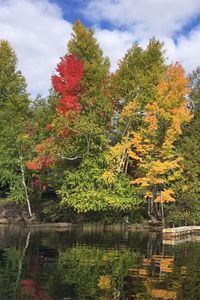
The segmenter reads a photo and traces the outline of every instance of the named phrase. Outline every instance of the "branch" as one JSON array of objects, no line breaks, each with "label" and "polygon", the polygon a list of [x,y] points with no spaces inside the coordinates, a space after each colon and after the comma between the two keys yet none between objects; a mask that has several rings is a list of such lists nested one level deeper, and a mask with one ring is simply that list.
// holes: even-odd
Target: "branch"
[{"label": "branch", "polygon": [[79,156],[73,157],[67,157],[59,155],[56,155],[60,158],[65,159],[71,161],[75,160],[82,157]]}]

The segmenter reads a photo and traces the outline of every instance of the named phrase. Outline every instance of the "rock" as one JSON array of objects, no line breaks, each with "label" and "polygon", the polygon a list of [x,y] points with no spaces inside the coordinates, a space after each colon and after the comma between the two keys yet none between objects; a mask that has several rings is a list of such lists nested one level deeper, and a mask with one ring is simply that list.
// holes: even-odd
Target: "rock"
[{"label": "rock", "polygon": [[26,212],[24,210],[19,204],[12,202],[8,202],[2,201],[2,203],[0,199],[0,224],[8,224],[12,223],[13,224],[21,224],[25,223]]}]

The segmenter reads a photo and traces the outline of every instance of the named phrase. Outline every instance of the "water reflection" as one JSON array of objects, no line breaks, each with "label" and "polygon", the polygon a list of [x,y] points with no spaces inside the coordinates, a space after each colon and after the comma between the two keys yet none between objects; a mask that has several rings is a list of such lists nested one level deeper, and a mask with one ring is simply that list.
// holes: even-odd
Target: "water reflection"
[{"label": "water reflection", "polygon": [[164,245],[160,236],[155,234],[122,232],[106,232],[101,230],[83,231],[79,229],[67,232],[47,231],[30,231],[16,227],[0,227],[0,299],[5,300],[12,299],[21,300],[91,300],[108,300],[155,299],[200,299],[200,243],[196,242],[187,242],[176,245]]},{"label": "water reflection", "polygon": [[[149,299],[153,297],[155,299],[177,299],[177,292],[172,289],[170,291],[170,287],[164,288],[163,287],[167,278],[166,277],[166,273],[170,273],[173,272],[174,262],[174,257],[172,256],[154,255],[150,258],[143,258],[140,266],[134,269],[129,269],[129,275],[125,277],[124,291],[127,295],[127,299]],[[141,286],[143,288],[138,288]]]}]

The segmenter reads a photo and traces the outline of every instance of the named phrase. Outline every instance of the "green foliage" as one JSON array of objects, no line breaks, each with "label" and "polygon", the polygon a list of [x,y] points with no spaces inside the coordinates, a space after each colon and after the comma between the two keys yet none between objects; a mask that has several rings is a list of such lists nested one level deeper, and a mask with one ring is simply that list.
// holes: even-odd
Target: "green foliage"
[{"label": "green foliage", "polygon": [[8,299],[13,297],[13,287],[15,288],[17,283],[16,280],[18,275],[19,269],[18,271],[19,265],[19,261],[21,257],[21,251],[14,246],[12,246],[1,250],[0,256],[1,254],[0,273],[0,277],[1,295],[2,299]]},{"label": "green foliage", "polygon": [[10,198],[17,201],[21,201],[25,200],[24,189],[22,182],[21,166],[24,162],[20,160],[20,155],[24,158],[27,148],[27,141],[25,135],[25,133],[29,111],[29,100],[26,88],[25,80],[20,71],[15,70],[17,61],[15,53],[7,41],[0,41],[0,128],[1,132],[0,139],[0,182],[2,186],[7,185],[9,186],[10,194]]},{"label": "green foliage", "polygon": [[104,164],[102,160],[97,161],[93,159],[85,159],[78,168],[77,170],[73,171],[67,171],[65,174],[65,180],[62,187],[58,192],[61,197],[63,204],[68,205],[74,208],[79,212],[98,211],[114,210],[119,211],[126,211],[136,209],[141,202],[141,193],[139,189],[131,185],[129,179],[124,175],[120,175],[113,184],[112,186],[107,185],[103,180],[102,176],[104,169]]},{"label": "green foliage", "polygon": [[160,76],[163,72],[165,67],[164,57],[163,44],[154,38],[149,41],[147,48],[143,50],[141,46],[137,43],[133,44],[133,45],[127,52],[122,60],[120,61],[118,69],[114,75],[113,80],[113,94],[117,100],[124,99],[124,104],[130,101],[133,101],[136,97],[140,99],[142,105],[149,103],[151,99],[154,100],[155,90],[155,86],[159,83]]},{"label": "green foliage", "polygon": [[[60,202],[40,210],[39,219],[48,220],[66,220],[71,213],[74,218],[81,216],[87,217],[93,213],[96,219],[102,214],[106,219],[112,212],[121,216],[143,212],[144,202],[143,197],[148,186],[141,181],[145,171],[149,176],[148,182],[153,186],[153,179],[159,186],[167,158],[172,160],[173,152],[177,155],[181,152],[184,157],[182,164],[184,176],[180,179],[180,172],[176,170],[172,175],[172,165],[167,165],[171,175],[167,178],[173,186],[173,190],[178,200],[174,207],[182,212],[182,216],[169,209],[169,219],[184,220],[189,212],[188,218],[193,222],[198,222],[200,178],[199,160],[200,152],[199,128],[200,122],[200,67],[189,76],[190,84],[189,107],[194,113],[192,124],[186,127],[184,120],[185,104],[178,108],[182,93],[180,86],[185,83],[181,79],[184,72],[179,64],[174,67],[179,73],[176,82],[173,71],[169,81],[166,76],[168,68],[165,62],[163,44],[153,37],[144,50],[137,42],[129,49],[119,64],[118,70],[111,75],[109,59],[104,56],[93,31],[77,21],[73,26],[72,36],[67,45],[67,53],[74,56],[84,64],[84,74],[80,84],[81,88],[78,98],[81,105],[81,111],[68,111],[64,114],[60,114],[56,111],[59,94],[52,88],[48,97],[43,99],[40,95],[30,104],[29,97],[26,91],[25,79],[16,67],[17,57],[7,41],[0,41],[0,185],[7,188],[9,200],[23,202],[26,194],[25,184],[28,186],[28,191],[37,206],[40,196],[47,186],[57,192]],[[177,84],[179,94],[168,90]],[[169,197],[172,190],[167,190],[167,199],[174,199]],[[112,150],[113,161],[109,156],[108,149]],[[152,174],[151,166],[158,169]],[[147,198],[152,197],[152,193],[146,193]],[[174,125],[168,130],[171,120]],[[183,131],[182,138],[176,139]],[[146,153],[141,155],[144,146]],[[166,181],[161,183],[167,188]],[[180,118],[174,118],[176,112]],[[141,218],[137,215],[133,220]],[[158,191],[152,191],[156,196]],[[153,161],[159,162],[154,166]],[[107,164],[111,164],[110,170]],[[141,187],[135,186],[140,183]]]},{"label": "green foliage", "polygon": [[84,74],[82,82],[82,89],[80,98],[80,102],[82,106],[82,112],[76,122],[76,130],[80,132],[79,139],[81,144],[80,151],[88,154],[93,151],[91,148],[95,144],[101,148],[102,140],[108,133],[109,126],[113,112],[113,108],[111,100],[107,95],[108,94],[109,78],[109,62],[108,58],[104,58],[102,50],[94,37],[94,33],[91,29],[87,30],[78,20],[73,27],[73,32],[71,40],[68,43],[68,52],[74,55],[84,63]]},{"label": "green foliage", "polygon": [[178,183],[177,188],[177,195],[178,201],[174,208],[169,213],[169,218],[171,222],[179,223],[183,224],[187,223],[188,224],[200,224],[200,180],[199,182],[200,174],[200,137],[199,133],[200,123],[200,68],[198,68],[189,76],[190,84],[190,92],[188,101],[191,108],[194,114],[194,116],[190,124],[186,127],[184,129],[182,138],[179,142],[179,148],[182,153],[184,157],[183,166],[183,176],[181,182]]},{"label": "green foliage", "polygon": [[[139,130],[143,125],[143,116],[145,115],[144,108],[148,103],[152,103],[155,97],[156,87],[158,84],[161,76],[166,68],[164,56],[163,44],[154,38],[149,41],[149,43],[144,50],[138,43],[134,43],[132,47],[127,52],[120,62],[118,68],[112,77],[111,84],[111,96],[116,106],[116,113],[113,125],[115,129],[112,133],[112,139],[115,141],[119,141],[130,130]],[[121,115],[121,113],[125,107],[137,103],[137,114],[132,113],[130,108],[130,113]]]},{"label": "green foliage", "polygon": [[107,296],[107,299],[113,299],[114,295],[122,289],[124,276],[128,274],[128,270],[131,264],[132,268],[136,263],[137,256],[136,253],[121,249],[117,250],[111,250],[101,249],[101,251],[97,248],[85,246],[81,246],[60,252],[59,257],[59,271],[63,274],[65,283],[75,285],[75,293],[78,299],[81,299],[83,294],[88,299],[96,299],[96,296]]}]

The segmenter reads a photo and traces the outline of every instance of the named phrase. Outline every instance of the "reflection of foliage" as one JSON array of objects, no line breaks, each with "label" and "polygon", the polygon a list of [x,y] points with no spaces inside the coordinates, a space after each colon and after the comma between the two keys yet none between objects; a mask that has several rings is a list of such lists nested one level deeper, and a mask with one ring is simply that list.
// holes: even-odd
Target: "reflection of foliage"
[{"label": "reflection of foliage", "polygon": [[22,294],[26,295],[31,297],[32,300],[46,300],[50,299],[48,297],[37,282],[31,279],[25,279],[27,280],[22,280],[21,283]]},{"label": "reflection of foliage", "polygon": [[149,258],[142,259],[140,266],[134,269],[129,269],[129,275],[125,279],[125,290],[134,292],[134,295],[137,297],[134,299],[173,299],[177,299],[177,294],[178,286],[177,282],[175,283],[170,278],[170,273],[173,273],[174,269],[174,256],[153,255]]},{"label": "reflection of foliage", "polygon": [[94,296],[106,296],[110,295],[110,300],[113,296],[113,294],[117,294],[117,290],[121,289],[123,282],[123,277],[127,274],[129,266],[134,266],[136,261],[136,253],[126,249],[114,250],[116,249],[100,249],[84,246],[80,246],[68,250],[68,251],[60,253],[59,262],[59,268],[64,277],[64,281],[68,284],[75,285],[76,295],[79,300],[84,295],[86,299],[94,299]]},{"label": "reflection of foliage", "polygon": [[20,250],[19,250],[14,247],[10,247],[1,251],[0,266],[0,285],[1,289],[0,291],[1,299],[9,299],[12,295],[14,287],[15,288],[17,276],[18,276],[18,269],[19,259],[21,258],[21,254]]}]

